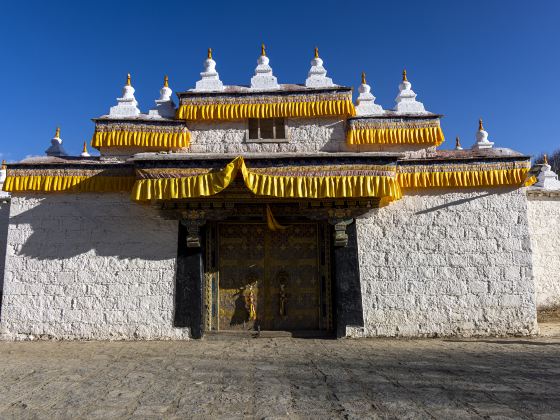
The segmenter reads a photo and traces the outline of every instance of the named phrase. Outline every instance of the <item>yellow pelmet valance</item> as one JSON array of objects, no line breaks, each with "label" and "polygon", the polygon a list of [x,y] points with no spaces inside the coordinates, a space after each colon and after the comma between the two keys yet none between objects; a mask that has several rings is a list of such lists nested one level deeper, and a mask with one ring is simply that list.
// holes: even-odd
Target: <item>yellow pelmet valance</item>
[{"label": "yellow pelmet valance", "polygon": [[527,178],[529,168],[515,168],[511,169],[500,169],[484,170],[436,172],[414,172],[398,173],[397,177],[399,185],[403,188],[423,188],[446,187],[484,187],[507,186],[530,186],[537,180],[533,177]]},{"label": "yellow pelmet valance", "polygon": [[117,130],[113,131],[95,131],[91,144],[93,148],[108,147],[135,147],[165,149],[178,149],[188,147],[190,142],[190,132],[186,130],[182,132],[157,132],[135,131],[124,131]]},{"label": "yellow pelmet valance", "polygon": [[138,201],[192,198],[217,194],[229,185],[240,171],[248,189],[257,195],[269,196],[281,198],[344,198],[373,197],[385,198],[386,202],[401,198],[401,190],[394,177],[373,175],[331,176],[287,176],[269,175],[252,171],[246,165],[242,157],[238,157],[228,164],[223,170],[206,174],[187,177],[173,178],[141,179],[135,183],[132,193],[132,198]]},{"label": "yellow pelmet valance", "polygon": [[327,100],[323,101],[290,101],[274,103],[257,103],[197,104],[184,104],[179,107],[176,116],[178,119],[199,121],[210,120],[234,120],[252,118],[304,117],[335,116],[344,116],[349,117],[355,115],[355,109],[351,100]]},{"label": "yellow pelmet valance", "polygon": [[378,144],[419,144],[434,145],[438,146],[444,142],[444,136],[441,127],[435,127],[401,128],[376,128],[354,129],[350,127],[347,132],[347,143],[353,145]]},{"label": "yellow pelmet valance", "polygon": [[15,193],[20,192],[109,192],[130,191],[134,184],[135,178],[131,176],[127,177],[107,176],[68,176],[56,175],[52,176],[46,175],[31,175],[27,176],[8,176],[5,181],[4,186],[4,191]]}]

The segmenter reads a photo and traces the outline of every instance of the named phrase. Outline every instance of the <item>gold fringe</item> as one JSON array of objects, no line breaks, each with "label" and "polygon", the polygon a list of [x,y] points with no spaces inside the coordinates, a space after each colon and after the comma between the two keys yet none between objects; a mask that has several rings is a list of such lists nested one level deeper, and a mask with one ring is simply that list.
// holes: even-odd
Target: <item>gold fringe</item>
[{"label": "gold fringe", "polygon": [[181,105],[177,111],[175,118],[185,120],[234,120],[252,118],[300,117],[337,116],[355,116],[355,109],[351,100],[334,100],[330,101],[300,102],[267,103],[247,104],[220,104],[198,105],[189,104]]},{"label": "gold fringe", "polygon": [[221,171],[192,177],[174,178],[145,179],[139,180],[135,183],[132,193],[132,199],[138,201],[176,199],[180,199],[214,195],[226,188],[233,180],[240,169],[245,184],[250,191],[257,195],[284,198],[322,198],[387,197],[391,200],[401,199],[401,190],[395,178],[386,176],[333,176],[317,177],[295,176],[275,176],[256,173],[247,168],[242,157],[237,157]]},{"label": "gold fringe", "polygon": [[422,128],[394,128],[362,129],[349,129],[347,132],[347,143],[352,145],[375,144],[426,144],[440,146],[444,141],[444,136],[441,127],[424,127]]},{"label": "gold fringe", "polygon": [[4,186],[4,191],[11,192],[60,192],[64,191],[71,192],[109,192],[130,191],[134,185],[135,177],[73,176],[49,176],[39,175],[37,176],[8,176],[5,181]]},{"label": "gold fringe", "polygon": [[108,147],[140,147],[164,149],[178,149],[188,147],[190,142],[190,132],[167,133],[163,132],[143,132],[117,131],[99,132],[95,132],[91,144],[93,148]]},{"label": "gold fringe", "polygon": [[516,186],[528,186],[534,184],[533,177],[527,179],[528,168],[520,168],[516,169],[463,171],[457,172],[429,172],[397,173],[398,184],[403,188],[424,188],[447,187],[490,187],[507,185]]}]

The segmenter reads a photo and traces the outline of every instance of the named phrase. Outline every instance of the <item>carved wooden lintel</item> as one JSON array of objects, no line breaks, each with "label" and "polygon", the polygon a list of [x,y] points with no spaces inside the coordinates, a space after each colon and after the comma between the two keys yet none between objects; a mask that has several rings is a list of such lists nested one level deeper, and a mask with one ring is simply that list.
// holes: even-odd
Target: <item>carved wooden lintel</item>
[{"label": "carved wooden lintel", "polygon": [[200,227],[206,223],[205,212],[201,210],[188,210],[182,212],[182,217],[181,222],[187,229],[187,233],[186,244],[188,248],[198,248],[201,246]]}]

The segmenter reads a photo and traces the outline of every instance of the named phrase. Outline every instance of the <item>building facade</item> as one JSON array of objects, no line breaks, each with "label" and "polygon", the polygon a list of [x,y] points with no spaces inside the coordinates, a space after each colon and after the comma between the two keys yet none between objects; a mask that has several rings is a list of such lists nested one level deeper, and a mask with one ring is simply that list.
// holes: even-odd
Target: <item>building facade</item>
[{"label": "building facade", "polygon": [[81,156],[67,156],[58,129],[46,155],[9,164],[4,189],[11,194],[0,330],[2,339],[52,338],[59,339],[183,339],[217,333],[280,330],[305,335],[348,337],[412,337],[535,334],[539,286],[532,272],[546,269],[546,261],[536,259],[532,250],[539,248],[530,234],[535,214],[526,188],[537,180],[530,174],[530,158],[506,148],[494,147],[480,121],[472,148],[438,149],[444,140],[439,115],[426,111],[404,73],[392,111],[378,106],[364,75],[354,104],[351,88],[333,84],[316,49],[307,78],[303,85],[277,83],[263,46],[250,86],[225,86],[221,81],[210,49],[196,88],[177,94],[179,103],[176,107],[166,77],[154,109],[141,113],[129,76],[116,105],[96,120],[92,144],[101,154],[92,158],[85,147]]}]

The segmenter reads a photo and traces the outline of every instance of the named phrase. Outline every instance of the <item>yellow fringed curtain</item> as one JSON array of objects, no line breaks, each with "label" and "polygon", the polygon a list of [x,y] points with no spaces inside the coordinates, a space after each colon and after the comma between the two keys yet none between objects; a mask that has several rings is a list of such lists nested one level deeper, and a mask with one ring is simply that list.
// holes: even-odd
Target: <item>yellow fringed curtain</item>
[{"label": "yellow fringed curtain", "polygon": [[247,168],[242,157],[237,157],[221,171],[192,177],[174,178],[142,179],[135,183],[132,193],[132,199],[139,201],[190,198],[214,195],[226,188],[233,180],[240,169],[245,183],[253,194],[283,198],[347,198],[370,197],[385,197],[390,200],[395,200],[401,198],[401,190],[395,178],[387,176],[332,176],[316,177],[294,176],[276,176],[256,173]]},{"label": "yellow fringed curtain", "polygon": [[527,178],[528,168],[516,168],[518,169],[461,171],[453,172],[422,172],[400,173],[397,176],[399,185],[403,188],[421,188],[444,187],[474,187],[497,186],[507,185],[528,186],[532,185],[535,181],[534,177]]},{"label": "yellow fringed curtain", "polygon": [[176,114],[176,118],[184,120],[198,121],[211,120],[234,120],[252,118],[302,117],[335,116],[355,116],[355,109],[351,100],[330,100],[332,101],[267,103],[245,104],[211,104],[205,105],[185,104],[180,106]]},{"label": "yellow fringed curtain", "polygon": [[352,145],[375,144],[428,144],[438,146],[444,142],[443,130],[439,127],[405,128],[384,128],[354,129],[350,128],[347,133],[347,143]]},{"label": "yellow fringed curtain", "polygon": [[163,132],[122,131],[121,131],[117,130],[114,131],[96,131],[92,139],[92,147],[96,148],[105,147],[140,147],[164,149],[178,149],[188,147],[190,142],[190,132],[171,132],[167,133]]},{"label": "yellow fringed curtain", "polygon": [[73,192],[109,192],[130,191],[133,187],[135,181],[135,177],[99,176],[57,176],[33,175],[31,176],[8,176],[5,181],[4,186],[4,191],[15,193],[16,192],[60,192],[64,191]]}]

